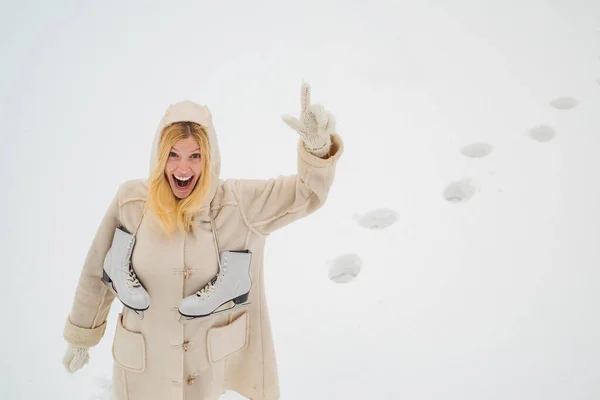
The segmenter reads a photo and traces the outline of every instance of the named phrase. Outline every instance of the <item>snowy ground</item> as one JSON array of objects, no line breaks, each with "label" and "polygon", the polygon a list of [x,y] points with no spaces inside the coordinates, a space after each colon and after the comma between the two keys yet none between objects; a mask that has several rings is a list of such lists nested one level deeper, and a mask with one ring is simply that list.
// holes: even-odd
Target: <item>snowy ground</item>
[{"label": "snowy ground", "polygon": [[597,316],[600,297],[600,187],[598,183],[600,131],[600,1],[581,0],[344,2],[339,0],[299,2],[110,2],[24,1],[1,5],[0,78],[4,184],[3,251],[5,255],[0,362],[0,399],[108,400],[112,359],[109,351],[118,304],[113,309],[105,339],[91,351],[92,362],[74,376],[64,372],[62,328],[88,246],[118,182],[147,175],[151,139],[161,114],[170,103],[187,98],[210,106],[220,140],[224,177],[264,178],[294,172],[296,135],[279,119],[282,113],[298,114],[301,79],[313,85],[313,99],[333,111],[346,146],[328,204],[314,215],[272,235],[266,253],[266,283],[279,365],[282,399],[593,400],[600,398],[600,323]]}]

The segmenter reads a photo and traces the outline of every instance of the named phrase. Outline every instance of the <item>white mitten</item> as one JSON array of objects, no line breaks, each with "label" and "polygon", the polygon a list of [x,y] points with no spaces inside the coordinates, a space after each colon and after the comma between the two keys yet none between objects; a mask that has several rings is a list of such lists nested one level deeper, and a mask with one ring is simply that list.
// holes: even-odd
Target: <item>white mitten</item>
[{"label": "white mitten", "polygon": [[69,373],[73,373],[82,368],[89,360],[89,349],[85,347],[80,347],[69,344],[63,359],[63,363],[66,369]]},{"label": "white mitten", "polygon": [[335,120],[332,114],[326,111],[322,105],[316,104],[310,105],[310,87],[307,83],[303,83],[301,95],[301,112],[299,120],[289,115],[284,115],[282,118],[285,123],[293,129],[297,131],[304,143],[306,150],[318,157],[323,157],[329,152],[331,144],[331,134],[335,133]]}]

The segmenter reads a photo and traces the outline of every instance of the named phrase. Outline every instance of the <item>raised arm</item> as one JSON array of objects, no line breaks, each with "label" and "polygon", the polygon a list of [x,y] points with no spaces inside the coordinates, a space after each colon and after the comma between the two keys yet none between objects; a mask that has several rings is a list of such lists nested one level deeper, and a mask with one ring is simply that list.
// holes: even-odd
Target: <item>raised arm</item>
[{"label": "raised arm", "polygon": [[303,83],[301,95],[301,112],[299,120],[286,114],[283,119],[291,128],[297,131],[301,139],[298,146],[298,170],[296,174],[268,180],[234,180],[234,189],[240,205],[243,217],[249,227],[259,234],[267,235],[273,231],[313,212],[323,205],[334,180],[336,164],[343,152],[343,142],[336,130],[334,117],[320,105],[310,105],[310,87]]}]

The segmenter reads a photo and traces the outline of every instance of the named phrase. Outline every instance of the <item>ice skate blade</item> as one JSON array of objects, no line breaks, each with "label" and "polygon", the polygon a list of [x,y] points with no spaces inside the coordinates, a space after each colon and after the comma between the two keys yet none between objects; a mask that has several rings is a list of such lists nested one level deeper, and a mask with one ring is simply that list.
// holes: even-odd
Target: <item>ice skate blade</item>
[{"label": "ice skate blade", "polygon": [[190,316],[180,315],[179,322],[182,324],[186,324],[195,320],[201,319],[205,319],[210,317],[224,312],[232,311],[240,311],[246,309],[248,305],[253,304],[250,302],[245,303],[235,304],[233,306],[220,310],[218,309],[212,313],[207,315],[201,316]]},{"label": "ice skate blade", "polygon": [[138,318],[141,320],[145,319],[144,318],[144,311],[131,310],[138,316]]}]

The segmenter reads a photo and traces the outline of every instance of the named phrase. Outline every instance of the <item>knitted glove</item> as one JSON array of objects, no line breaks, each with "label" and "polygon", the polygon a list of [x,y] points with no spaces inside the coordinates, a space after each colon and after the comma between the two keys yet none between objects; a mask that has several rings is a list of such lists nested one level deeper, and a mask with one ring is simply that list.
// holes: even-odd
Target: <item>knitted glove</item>
[{"label": "knitted glove", "polygon": [[66,369],[69,373],[73,373],[82,368],[89,360],[89,349],[86,347],[80,347],[69,344],[63,359],[63,363]]},{"label": "knitted glove", "polygon": [[330,113],[326,111],[322,105],[316,104],[310,104],[310,87],[307,83],[303,83],[301,95],[301,113],[299,119],[293,117],[285,114],[282,118],[285,123],[293,129],[297,131],[304,143],[306,150],[318,157],[323,157],[328,153],[331,145],[331,134],[335,133],[335,119]]}]

